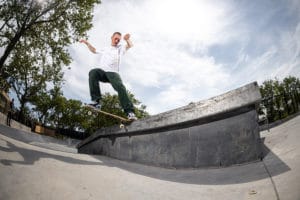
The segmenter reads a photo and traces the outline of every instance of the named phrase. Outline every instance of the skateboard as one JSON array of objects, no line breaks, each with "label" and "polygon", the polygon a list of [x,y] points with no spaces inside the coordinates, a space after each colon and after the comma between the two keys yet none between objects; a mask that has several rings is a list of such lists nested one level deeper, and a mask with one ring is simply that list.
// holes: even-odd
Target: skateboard
[{"label": "skateboard", "polygon": [[100,110],[90,105],[86,104],[83,106],[87,108],[90,110],[88,114],[88,115],[92,115],[91,114],[90,112],[94,112],[103,114],[111,117],[116,119],[120,121],[120,128],[125,128],[125,125],[127,125],[133,122],[135,120],[131,120],[111,113]]}]

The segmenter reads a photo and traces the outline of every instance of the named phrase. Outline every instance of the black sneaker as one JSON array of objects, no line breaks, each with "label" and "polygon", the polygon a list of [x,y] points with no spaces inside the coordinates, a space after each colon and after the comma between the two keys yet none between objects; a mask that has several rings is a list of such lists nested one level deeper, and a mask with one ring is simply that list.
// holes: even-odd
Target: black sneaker
[{"label": "black sneaker", "polygon": [[133,112],[129,112],[127,116],[129,120],[135,121],[136,119],[137,121],[137,118]]},{"label": "black sneaker", "polygon": [[94,101],[88,104],[89,105],[95,108],[96,109],[101,110],[101,103],[96,101]]}]

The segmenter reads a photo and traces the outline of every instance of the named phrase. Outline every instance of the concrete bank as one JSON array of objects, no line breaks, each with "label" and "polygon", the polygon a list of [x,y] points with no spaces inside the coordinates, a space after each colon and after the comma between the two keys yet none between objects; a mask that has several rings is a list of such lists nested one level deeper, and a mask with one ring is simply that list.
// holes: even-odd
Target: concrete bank
[{"label": "concrete bank", "polygon": [[117,126],[104,129],[98,131],[90,137],[84,140],[77,146],[79,153],[96,154],[104,155],[115,158],[150,165],[172,168],[190,168],[227,166],[260,160],[263,156],[257,120],[256,108],[261,99],[258,84],[254,82],[221,95],[176,109],[134,122],[125,129],[121,129]]}]

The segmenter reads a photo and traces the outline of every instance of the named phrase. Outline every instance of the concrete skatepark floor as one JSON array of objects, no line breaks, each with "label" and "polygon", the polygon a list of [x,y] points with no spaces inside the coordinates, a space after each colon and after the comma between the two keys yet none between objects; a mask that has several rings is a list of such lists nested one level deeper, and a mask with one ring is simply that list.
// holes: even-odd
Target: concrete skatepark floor
[{"label": "concrete skatepark floor", "polygon": [[263,161],[243,165],[224,168],[198,169],[189,169],[181,170],[159,168],[121,161],[101,156],[94,156],[82,154],[76,154],[76,150],[66,145],[47,142],[35,141],[30,142],[22,140],[17,137],[9,137],[9,132],[16,134],[17,131],[6,127],[0,129],[0,199],[122,199],[223,199],[261,199],[300,200],[300,115],[268,131],[261,132],[266,156]]}]

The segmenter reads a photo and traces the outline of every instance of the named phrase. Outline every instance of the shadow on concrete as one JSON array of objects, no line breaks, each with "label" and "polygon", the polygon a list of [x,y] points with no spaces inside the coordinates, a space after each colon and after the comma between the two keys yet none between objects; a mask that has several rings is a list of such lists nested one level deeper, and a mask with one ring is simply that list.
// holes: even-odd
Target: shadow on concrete
[{"label": "shadow on concrete", "polygon": [[149,177],[166,181],[176,182],[189,184],[208,185],[216,185],[237,184],[250,182],[264,179],[270,177],[267,171],[266,167],[270,166],[276,166],[276,171],[272,173],[272,177],[286,172],[292,169],[288,166],[265,145],[263,145],[265,155],[263,160],[253,163],[222,168],[190,169],[169,169],[145,165],[123,161],[113,159],[102,156],[92,156],[95,158],[100,160],[105,165],[112,167],[118,167],[121,169],[137,174]]},{"label": "shadow on concrete", "polygon": [[[14,160],[0,159],[0,163],[4,165],[20,164],[21,165],[31,165],[43,158],[49,158],[72,164],[87,165],[94,165],[116,167],[136,174],[166,181],[190,184],[207,185],[216,185],[237,184],[250,182],[269,178],[269,174],[267,172],[266,166],[273,166],[276,170],[272,172],[272,177],[281,174],[290,170],[290,168],[276,155],[265,145],[263,145],[264,153],[264,157],[263,161],[242,165],[223,168],[195,169],[169,169],[151,166],[141,165],[143,164],[132,163],[102,156],[96,155],[89,155],[92,157],[100,161],[98,162],[87,161],[65,156],[57,155],[19,147],[5,140],[1,139],[2,141],[6,142],[6,147],[0,146],[0,151],[7,152],[17,152],[22,156],[23,160]],[[262,139],[263,143],[264,139]]]},{"label": "shadow on concrete", "polygon": [[102,163],[100,162],[95,162],[82,160],[70,157],[69,157],[58,155],[47,153],[35,150],[19,147],[9,142],[2,139],[0,139],[1,140],[5,142],[7,147],[0,146],[0,151],[7,152],[15,152],[19,153],[22,158],[22,160],[16,160],[0,159],[0,163],[4,165],[20,164],[21,165],[33,165],[33,164],[41,159],[45,158],[49,158],[72,164],[89,165],[102,165]]}]

